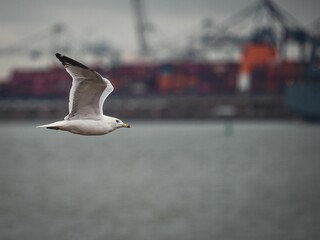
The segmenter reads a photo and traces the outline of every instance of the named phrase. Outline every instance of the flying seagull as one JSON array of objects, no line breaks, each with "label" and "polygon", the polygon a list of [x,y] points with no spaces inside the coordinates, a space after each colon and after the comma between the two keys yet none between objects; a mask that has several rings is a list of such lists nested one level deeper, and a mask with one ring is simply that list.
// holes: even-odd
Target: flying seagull
[{"label": "flying seagull", "polygon": [[112,117],[103,115],[103,103],[107,97],[114,89],[110,81],[86,66],[70,58],[58,53],[54,54],[60,61],[72,78],[73,78],[72,85],[69,96],[69,114],[62,121],[58,121],[50,124],[38,126],[43,128],[66,131],[76,134],[83,135],[103,135],[111,132],[119,128],[130,128],[130,125],[124,123],[119,119]]}]

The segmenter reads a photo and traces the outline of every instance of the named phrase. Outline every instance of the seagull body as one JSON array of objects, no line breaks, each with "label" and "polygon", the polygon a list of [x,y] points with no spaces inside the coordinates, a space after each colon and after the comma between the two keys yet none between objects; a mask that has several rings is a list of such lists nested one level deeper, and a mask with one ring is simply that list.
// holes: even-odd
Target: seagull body
[{"label": "seagull body", "polygon": [[119,128],[128,128],[131,126],[123,123],[120,119],[103,115],[103,103],[108,96],[114,89],[110,81],[102,76],[98,73],[90,69],[86,66],[70,58],[57,53],[56,56],[58,58],[72,78],[73,78],[72,85],[69,96],[69,114],[62,121],[58,121],[50,124],[38,126],[39,127],[57,130],[67,131],[75,134],[86,135],[103,135],[111,132]]}]

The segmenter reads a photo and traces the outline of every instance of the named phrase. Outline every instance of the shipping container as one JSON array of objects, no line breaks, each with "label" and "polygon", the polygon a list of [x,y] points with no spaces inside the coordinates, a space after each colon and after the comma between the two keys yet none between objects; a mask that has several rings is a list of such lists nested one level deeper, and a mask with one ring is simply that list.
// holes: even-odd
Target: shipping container
[{"label": "shipping container", "polygon": [[[118,96],[146,96],[154,94],[164,94],[168,95],[181,94],[203,94],[207,95],[216,94],[231,94],[236,92],[237,80],[238,75],[243,69],[242,63],[201,63],[179,62],[164,63],[144,65],[138,64],[124,65],[120,65],[109,68],[96,67],[96,70],[104,76],[111,80],[113,84]],[[0,85],[1,97],[40,97],[44,98],[63,97],[67,97],[72,83],[70,75],[62,67],[53,67],[46,70],[18,70],[14,71],[7,82]],[[250,66],[251,90],[252,93],[283,93],[286,85],[295,82],[303,80],[303,75],[305,71],[305,65],[300,63],[287,61],[279,63],[274,62],[262,65],[256,64]],[[274,55],[270,54],[269,59]]]}]

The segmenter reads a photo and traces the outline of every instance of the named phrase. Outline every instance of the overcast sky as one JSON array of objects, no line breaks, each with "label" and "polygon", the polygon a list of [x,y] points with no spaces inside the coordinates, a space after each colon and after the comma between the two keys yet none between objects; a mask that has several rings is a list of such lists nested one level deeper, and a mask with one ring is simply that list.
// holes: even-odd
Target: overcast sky
[{"label": "overcast sky", "polygon": [[[106,40],[112,45],[125,51],[136,51],[138,47],[135,34],[135,25],[133,15],[131,0],[73,0],[75,1],[61,0],[48,1],[42,0],[0,0],[0,27],[1,31],[0,44],[0,50],[8,46],[25,41],[30,36],[39,34],[39,39],[31,41],[40,41],[46,31],[56,23],[63,23],[71,34],[68,38],[77,37],[81,40],[92,39]],[[196,28],[204,18],[211,18],[218,22],[223,20],[240,10],[253,3],[257,2],[257,0],[145,0],[145,6],[149,22],[155,27],[155,36],[165,39],[175,37],[180,33]],[[320,0],[279,0],[275,3],[287,12],[291,13],[302,25],[308,25],[313,21],[320,17]],[[0,56],[0,64],[3,64],[3,56]],[[73,38],[69,41],[76,41]]]}]

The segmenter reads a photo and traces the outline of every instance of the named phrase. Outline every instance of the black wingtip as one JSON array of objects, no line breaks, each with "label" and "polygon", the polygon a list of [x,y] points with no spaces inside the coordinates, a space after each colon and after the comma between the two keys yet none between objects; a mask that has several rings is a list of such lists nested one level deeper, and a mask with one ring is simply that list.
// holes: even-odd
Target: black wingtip
[{"label": "black wingtip", "polygon": [[55,55],[63,65],[64,66],[70,65],[80,67],[85,69],[89,69],[88,67],[78,62],[77,61],[63,55],[59,53],[55,53]]}]

